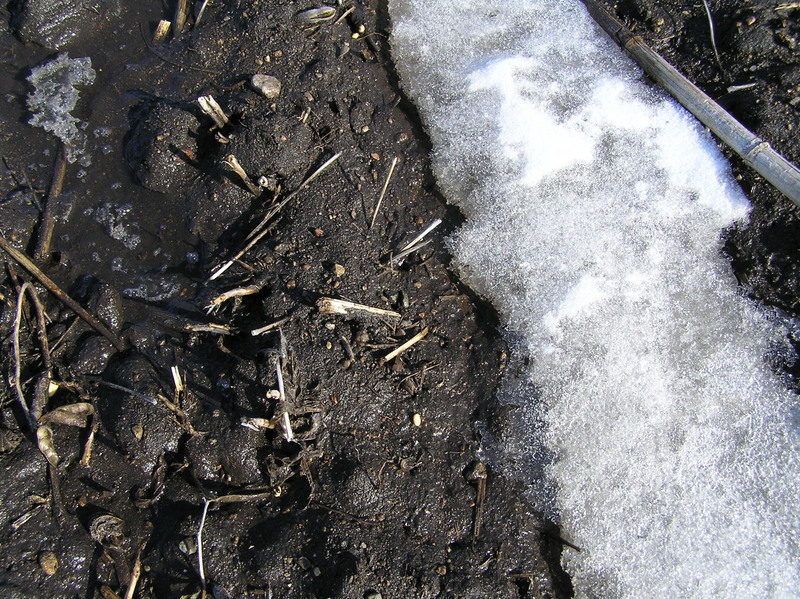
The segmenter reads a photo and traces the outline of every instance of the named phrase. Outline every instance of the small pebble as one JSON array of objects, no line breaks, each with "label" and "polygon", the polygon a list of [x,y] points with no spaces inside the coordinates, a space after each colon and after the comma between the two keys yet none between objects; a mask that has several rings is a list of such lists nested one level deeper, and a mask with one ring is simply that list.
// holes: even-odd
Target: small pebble
[{"label": "small pebble", "polygon": [[414,426],[419,427],[421,426],[422,422],[421,415],[418,413],[414,413],[412,417],[412,422]]},{"label": "small pebble", "polygon": [[344,275],[345,273],[345,269],[342,265],[338,264],[334,264],[333,267],[333,273],[334,273],[336,277],[340,277]]},{"label": "small pebble", "polygon": [[276,77],[262,74],[254,74],[251,78],[250,82],[253,88],[267,98],[272,99],[279,97],[282,87],[281,83]]},{"label": "small pebble", "polygon": [[382,594],[379,592],[374,590],[370,590],[364,593],[364,599],[382,599]]},{"label": "small pebble", "polygon": [[53,551],[43,551],[39,556],[39,564],[43,572],[48,576],[52,576],[58,570],[59,564],[57,557]]},{"label": "small pebble", "polygon": [[195,537],[188,536],[183,539],[179,542],[179,547],[180,551],[186,555],[194,555],[197,551],[197,545]]}]

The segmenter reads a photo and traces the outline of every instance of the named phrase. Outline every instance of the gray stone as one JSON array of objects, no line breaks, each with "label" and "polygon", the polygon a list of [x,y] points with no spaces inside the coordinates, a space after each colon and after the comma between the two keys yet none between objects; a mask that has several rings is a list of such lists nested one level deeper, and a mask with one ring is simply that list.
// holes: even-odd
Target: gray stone
[{"label": "gray stone", "polygon": [[253,88],[269,99],[277,98],[280,94],[281,90],[281,82],[276,77],[263,74],[254,74],[250,81]]}]

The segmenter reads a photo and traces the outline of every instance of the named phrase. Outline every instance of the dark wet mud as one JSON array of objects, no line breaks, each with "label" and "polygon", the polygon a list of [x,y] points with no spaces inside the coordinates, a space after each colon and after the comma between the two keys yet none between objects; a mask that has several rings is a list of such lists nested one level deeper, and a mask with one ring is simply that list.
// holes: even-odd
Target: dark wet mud
[{"label": "dark wet mud", "polygon": [[[9,3],[3,14],[0,233],[96,319],[94,328],[49,292],[17,261],[4,252],[1,284],[3,393],[0,445],[4,482],[0,495],[0,594],[11,597],[125,597],[198,597],[566,597],[572,589],[558,566],[561,551],[572,551],[524,499],[519,484],[496,473],[480,450],[485,432],[502,437],[504,413],[493,398],[509,359],[493,310],[456,279],[443,240],[462,218],[440,198],[427,163],[428,143],[412,107],[401,94],[389,60],[389,21],[383,1],[364,0],[310,13],[321,4],[263,1],[209,3],[198,24],[193,2],[184,32],[153,40],[158,20],[174,20],[173,3],[75,2],[53,17],[47,2]],[[618,13],[671,61],[793,161],[800,157],[793,133],[799,124],[796,12],[759,4],[714,6],[722,71],[707,44],[707,22],[695,5],[630,3],[617,5]],[[747,293],[792,314],[797,312],[797,209],[734,160],[734,169],[755,205],[752,221],[728,233],[728,248]],[[73,114],[85,139],[85,153],[66,163],[62,185],[57,183],[63,145],[49,132],[29,125],[30,71],[63,53],[92,59],[94,83],[81,85]],[[40,318],[29,290],[17,317],[20,289],[30,280],[42,305]],[[217,123],[196,100],[211,96],[225,117]],[[276,78],[262,91],[251,78],[258,73]],[[759,85],[729,94],[727,86],[753,81]]]},{"label": "dark wet mud", "polygon": [[[36,284],[45,314],[46,353],[41,344],[34,305],[27,299],[20,312],[18,356],[13,349],[18,286],[32,277],[11,258],[3,272],[4,411],[2,579],[5,596],[120,597],[135,583],[134,597],[422,597],[566,596],[570,587],[558,568],[560,541],[511,482],[497,475],[480,454],[482,431],[502,426],[493,396],[508,359],[493,312],[454,277],[442,240],[461,218],[439,198],[427,164],[427,142],[390,69],[385,7],[365,1],[314,14],[292,1],[209,5],[200,22],[162,42],[151,40],[158,19],[173,17],[157,3],[131,10],[119,4],[86,16],[94,25],[37,37],[34,16],[17,12],[3,38],[6,100],[1,150],[7,160],[0,220],[4,237],[25,253],[35,255],[46,217],[54,224],[51,247],[36,262],[50,278],[98,318],[109,334],[100,334]],[[95,83],[75,86],[81,93],[73,114],[86,138],[85,152],[68,163],[61,191],[50,191],[62,150],[55,137],[28,124],[29,71],[63,52],[91,57]],[[211,96],[223,114],[219,123],[201,109],[198,97]],[[265,234],[217,277],[219,267],[238,254],[254,230]],[[266,91],[253,84],[256,73],[275,77]],[[13,383],[17,379],[33,420],[24,415]]]}]

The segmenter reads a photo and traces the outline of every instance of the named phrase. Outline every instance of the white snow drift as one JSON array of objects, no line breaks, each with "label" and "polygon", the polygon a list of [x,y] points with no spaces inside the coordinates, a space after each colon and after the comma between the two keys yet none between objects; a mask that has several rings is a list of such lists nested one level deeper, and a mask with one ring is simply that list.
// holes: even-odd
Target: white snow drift
[{"label": "white snow drift", "polygon": [[[509,385],[525,412],[524,424],[505,441],[521,463],[542,468],[551,493],[538,496],[582,553],[566,550],[564,562],[581,597],[767,597],[800,596],[800,450],[797,397],[787,391],[766,360],[784,349],[785,327],[743,297],[720,250],[720,230],[747,215],[748,206],[718,151],[698,124],[670,99],[646,85],[637,69],[598,31],[578,0],[390,0],[393,51],[403,83],[419,107],[434,144],[434,167],[445,196],[462,207],[469,220],[451,241],[462,275],[497,306],[517,347],[531,357],[527,384]],[[517,473],[534,479],[533,469]]]}]

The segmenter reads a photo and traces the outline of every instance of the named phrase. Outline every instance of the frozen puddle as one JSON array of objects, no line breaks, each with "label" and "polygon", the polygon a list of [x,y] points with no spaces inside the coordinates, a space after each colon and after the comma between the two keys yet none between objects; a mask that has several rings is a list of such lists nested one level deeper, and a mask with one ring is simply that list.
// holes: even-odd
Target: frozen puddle
[{"label": "frozen puddle", "polygon": [[565,552],[565,565],[582,597],[772,597],[800,595],[800,452],[798,404],[764,360],[782,350],[783,325],[743,298],[727,263],[720,255],[720,231],[748,212],[748,205],[707,135],[680,107],[644,84],[638,70],[596,29],[579,1],[390,0],[394,51],[402,81],[420,109],[435,146],[434,167],[444,193],[463,209],[469,220],[451,242],[463,276],[498,307],[519,349],[532,359],[513,401],[524,406],[525,421],[507,442],[518,463],[543,467],[547,483],[537,498],[561,524],[566,537],[585,550]]}]

